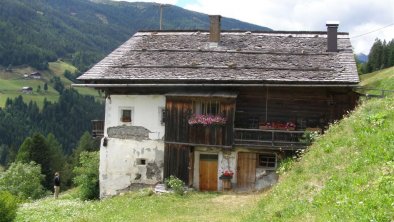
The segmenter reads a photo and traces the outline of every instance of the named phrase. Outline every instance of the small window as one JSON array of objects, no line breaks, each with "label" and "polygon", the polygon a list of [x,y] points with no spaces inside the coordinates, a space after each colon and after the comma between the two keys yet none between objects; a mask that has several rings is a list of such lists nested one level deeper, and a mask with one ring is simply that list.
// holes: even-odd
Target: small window
[{"label": "small window", "polygon": [[193,113],[195,114],[214,115],[220,114],[220,102],[218,101],[212,101],[196,100],[194,101],[193,102]]},{"label": "small window", "polygon": [[132,109],[122,109],[121,112],[121,122],[131,123],[132,121]]},{"label": "small window", "polygon": [[137,159],[136,163],[137,161],[137,165],[146,165],[146,159],[138,158],[140,159]]},{"label": "small window", "polygon": [[159,116],[160,124],[163,125],[165,124],[166,118],[166,112],[164,107],[160,107],[159,110]]},{"label": "small window", "polygon": [[258,165],[259,167],[270,168],[276,168],[276,154],[258,154]]}]

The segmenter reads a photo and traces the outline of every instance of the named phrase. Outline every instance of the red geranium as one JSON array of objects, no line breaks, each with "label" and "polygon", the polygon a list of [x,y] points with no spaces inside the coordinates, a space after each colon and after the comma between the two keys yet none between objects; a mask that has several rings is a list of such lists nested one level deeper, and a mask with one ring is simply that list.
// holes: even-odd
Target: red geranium
[{"label": "red geranium", "polygon": [[234,172],[230,170],[227,170],[223,171],[221,176],[218,178],[223,179],[231,179],[233,177],[234,173]]}]

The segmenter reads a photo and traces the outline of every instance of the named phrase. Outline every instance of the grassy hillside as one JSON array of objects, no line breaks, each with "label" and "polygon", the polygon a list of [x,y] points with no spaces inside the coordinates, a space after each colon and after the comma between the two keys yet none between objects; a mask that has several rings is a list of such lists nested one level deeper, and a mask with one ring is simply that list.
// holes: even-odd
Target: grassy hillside
[{"label": "grassy hillside", "polygon": [[280,183],[263,196],[253,213],[248,219],[252,221],[389,221],[394,219],[394,101],[394,97],[384,99],[366,101],[353,113],[337,124],[332,125],[325,135],[314,144],[299,162],[292,162],[290,170],[280,177]]},{"label": "grassy hillside", "polygon": [[[51,87],[47,78],[42,79],[38,80],[34,79],[28,79],[24,78],[24,74],[31,74],[34,70],[29,67],[20,67],[12,70],[12,72],[6,71],[4,69],[0,70],[0,107],[4,107],[7,98],[15,98],[22,94],[25,102],[33,101],[37,103],[41,108],[45,98],[49,101],[57,101],[59,96],[58,92]],[[29,86],[33,88],[33,94],[25,94],[21,92],[22,87],[26,87],[24,86]],[[44,86],[45,82],[48,82],[48,89],[46,93],[44,90]],[[41,88],[41,92],[36,92],[39,85]]]},{"label": "grassy hillside", "polygon": [[[24,75],[31,73],[36,70],[28,66],[14,67],[11,72],[4,69],[0,69],[0,107],[4,107],[7,98],[15,98],[21,94],[26,102],[35,101],[41,108],[45,98],[49,101],[55,102],[59,99],[59,94],[51,85],[50,79],[54,76],[58,76],[66,87],[70,87],[72,83],[71,81],[64,77],[63,73],[66,70],[73,72],[77,69],[76,68],[64,62],[58,61],[49,63],[49,67],[47,71],[42,71],[43,78],[38,80],[36,79],[32,79],[24,78]],[[96,90],[85,88],[76,88],[81,94],[88,95],[99,96]],[[25,86],[29,86],[33,88],[33,94],[23,94],[20,89]],[[48,89],[46,93],[44,90],[44,85],[46,82],[48,85]],[[37,92],[38,85],[41,87],[41,91]]]},{"label": "grassy hillside", "polygon": [[385,69],[367,74],[362,75],[360,76],[361,80],[361,84],[359,85],[372,88],[386,89],[389,90],[394,90],[394,67],[390,67],[390,68]]}]

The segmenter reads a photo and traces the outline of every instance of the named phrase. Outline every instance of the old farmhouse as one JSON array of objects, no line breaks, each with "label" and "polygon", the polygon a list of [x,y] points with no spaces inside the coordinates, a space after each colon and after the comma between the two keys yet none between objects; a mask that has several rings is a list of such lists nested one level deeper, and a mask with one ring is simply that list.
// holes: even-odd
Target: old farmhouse
[{"label": "old farmhouse", "polygon": [[219,191],[224,188],[220,178],[227,170],[233,190],[259,189],[272,185],[278,179],[275,171],[280,161],[293,154],[296,150],[305,148],[305,141],[301,138],[305,131],[324,131],[331,122],[340,118],[355,106],[358,97],[352,90],[359,82],[356,66],[348,33],[337,32],[338,23],[332,22],[327,24],[327,32],[274,31],[270,32],[221,31],[220,26],[220,16],[211,16],[211,31],[140,31],[78,79],[85,82],[79,86],[93,87],[106,93],[104,129],[100,152],[100,191],[102,197],[114,195],[137,184],[155,184],[172,175],[179,177],[189,186],[202,191]]}]

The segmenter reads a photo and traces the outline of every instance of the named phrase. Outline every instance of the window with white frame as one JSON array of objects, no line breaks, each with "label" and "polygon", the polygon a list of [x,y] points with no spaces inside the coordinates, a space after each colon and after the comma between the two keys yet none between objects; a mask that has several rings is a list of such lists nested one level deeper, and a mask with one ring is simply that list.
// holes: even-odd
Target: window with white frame
[{"label": "window with white frame", "polygon": [[277,162],[277,155],[274,153],[265,153],[261,154],[258,154],[258,167],[268,168],[272,168],[272,169],[276,168]]},{"label": "window with white frame", "polygon": [[120,108],[120,121],[123,123],[132,123],[133,117],[133,108],[129,107],[124,107]]}]

